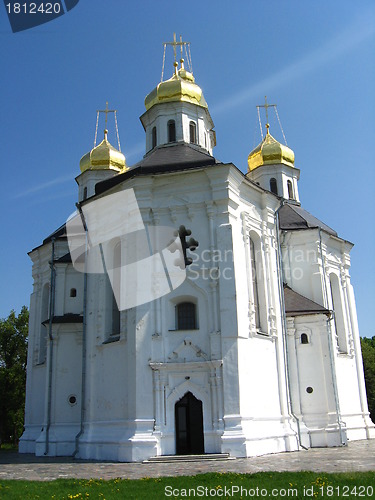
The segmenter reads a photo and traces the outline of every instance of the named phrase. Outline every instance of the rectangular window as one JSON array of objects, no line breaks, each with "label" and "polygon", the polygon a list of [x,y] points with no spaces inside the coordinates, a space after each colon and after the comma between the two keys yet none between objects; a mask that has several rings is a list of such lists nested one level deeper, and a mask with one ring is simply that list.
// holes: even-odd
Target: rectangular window
[{"label": "rectangular window", "polygon": [[176,140],[176,129],[175,122],[174,120],[170,120],[168,123],[168,142],[175,142]]},{"label": "rectangular window", "polygon": [[252,239],[250,237],[250,249],[251,269],[252,279],[253,297],[253,301],[255,313],[255,318],[256,328],[259,329],[260,327],[259,300],[259,297],[257,277],[257,267],[256,262],[255,247]]},{"label": "rectangular window", "polygon": [[177,304],[176,308],[177,330],[188,330],[197,329],[196,312],[196,307],[194,303],[188,302]]}]

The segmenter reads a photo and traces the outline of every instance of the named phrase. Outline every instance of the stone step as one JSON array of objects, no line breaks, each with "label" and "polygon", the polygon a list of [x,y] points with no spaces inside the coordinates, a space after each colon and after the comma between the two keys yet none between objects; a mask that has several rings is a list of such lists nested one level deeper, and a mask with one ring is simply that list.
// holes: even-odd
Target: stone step
[{"label": "stone step", "polygon": [[143,461],[143,463],[156,463],[179,462],[194,462],[211,460],[212,461],[216,461],[233,460],[236,458],[230,456],[229,453],[213,453],[211,454],[189,455],[165,455],[152,457],[148,459]]}]

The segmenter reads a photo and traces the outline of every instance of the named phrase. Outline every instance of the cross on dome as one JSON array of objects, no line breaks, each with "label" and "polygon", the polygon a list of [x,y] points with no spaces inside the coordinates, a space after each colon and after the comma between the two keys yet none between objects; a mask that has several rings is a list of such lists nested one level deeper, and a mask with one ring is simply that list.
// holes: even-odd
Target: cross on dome
[{"label": "cross on dome", "polygon": [[[260,108],[264,108],[265,110],[266,118],[266,122],[267,132],[269,127],[268,112],[268,108],[272,107],[276,109],[277,107],[277,105],[275,104],[268,104],[267,100],[267,96],[265,96],[265,104],[263,105],[257,105],[258,113]],[[268,128],[267,126],[268,124]]]},{"label": "cross on dome", "polygon": [[177,74],[177,69],[178,65],[177,58],[177,47],[180,47],[181,55],[180,61],[182,70],[185,67],[183,66],[184,60],[184,52],[185,50],[186,59],[188,64],[189,70],[192,74],[192,65],[190,47],[190,42],[183,41],[181,34],[178,42],[176,37],[176,33],[173,33],[173,42],[163,42],[163,48],[164,46],[163,55],[163,59],[162,70],[161,81],[163,81],[164,69],[166,49],[167,46],[171,46],[173,49],[175,74]]},{"label": "cross on dome", "polygon": [[98,128],[99,116],[100,112],[105,114],[105,123],[104,136],[105,140],[107,140],[108,128],[107,126],[108,122],[108,114],[110,113],[114,113],[115,124],[118,146],[119,151],[121,152],[121,147],[119,137],[117,119],[117,110],[115,109],[109,109],[108,105],[108,101],[106,101],[106,106],[104,110],[97,110],[97,115],[96,126],[94,144],[94,148],[96,147],[97,133]]},{"label": "cross on dome", "polygon": [[174,62],[176,62],[177,52],[176,50],[177,46],[180,46],[181,50],[181,59],[183,56],[183,47],[187,45],[190,45],[190,42],[184,42],[182,41],[182,37],[180,34],[180,40],[178,43],[176,40],[176,33],[173,33],[173,42],[164,42],[164,45],[169,45],[173,47],[174,57]]},{"label": "cross on dome", "polygon": [[107,129],[108,115],[110,113],[115,113],[118,111],[116,110],[110,110],[108,107],[108,101],[106,101],[106,108],[103,110],[97,110],[97,113],[105,113],[105,129]]},{"label": "cross on dome", "polygon": [[270,108],[274,108],[277,119],[284,139],[285,144],[287,145],[286,137],[285,136],[281,123],[278,113],[276,104],[269,104],[267,100],[267,96],[265,96],[265,104],[263,105],[258,105],[256,106],[258,115],[260,130],[263,141],[263,133],[261,120],[260,113],[260,108],[264,108],[265,110],[266,118],[266,122],[265,126],[267,131],[265,135],[269,135],[269,129],[270,127],[269,122],[268,109]]}]

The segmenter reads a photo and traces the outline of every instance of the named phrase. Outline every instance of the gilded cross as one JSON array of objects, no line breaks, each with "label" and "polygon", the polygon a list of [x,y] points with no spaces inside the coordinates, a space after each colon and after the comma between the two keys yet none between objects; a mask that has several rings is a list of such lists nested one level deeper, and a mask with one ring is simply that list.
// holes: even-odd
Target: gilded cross
[{"label": "gilded cross", "polygon": [[266,124],[268,124],[269,123],[268,118],[268,108],[272,107],[276,108],[277,105],[275,104],[268,104],[267,100],[267,96],[265,96],[265,104],[263,105],[259,105],[255,106],[258,108],[259,111],[259,108],[265,108],[266,118]]},{"label": "gilded cross", "polygon": [[112,110],[108,109],[108,100],[106,103],[106,108],[103,110],[97,110],[97,114],[98,113],[102,112],[105,113],[105,129],[107,129],[108,113],[116,113],[117,110]]},{"label": "gilded cross", "polygon": [[174,62],[176,62],[177,54],[177,50],[176,52],[177,46],[180,46],[181,50],[181,56],[182,58],[183,48],[184,45],[188,45],[189,42],[183,42],[182,40],[182,36],[180,36],[180,40],[181,41],[177,42],[176,37],[176,33],[174,33],[173,36],[173,42],[164,42],[164,45],[170,45],[173,47],[174,57]]}]

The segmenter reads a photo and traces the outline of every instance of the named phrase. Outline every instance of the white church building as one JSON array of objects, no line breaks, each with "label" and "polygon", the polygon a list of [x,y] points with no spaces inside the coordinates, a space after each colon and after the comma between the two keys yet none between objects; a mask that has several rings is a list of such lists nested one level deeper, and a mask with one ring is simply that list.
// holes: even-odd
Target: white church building
[{"label": "white church building", "polygon": [[[212,155],[216,140],[213,121],[201,89],[182,61],[175,63],[172,77],[159,83],[144,100],[146,110],[140,119],[145,131],[146,153],[140,162],[129,168],[122,153],[108,142],[106,130],[102,142],[81,158],[78,182],[78,212],[93,204],[117,198],[112,196],[132,189],[145,227],[188,228],[198,245],[195,251],[186,250],[193,263],[185,267],[186,279],[166,293],[132,307],[119,307],[113,292],[113,280],[122,281],[121,272],[110,280],[106,272],[83,272],[74,265],[65,224],[29,253],[32,262],[33,292],[31,296],[25,422],[25,429],[19,444],[20,453],[120,461],[142,461],[156,456],[212,453],[246,457],[305,448],[341,446],[352,440],[375,438],[375,430],[368,411],[354,295],[349,273],[351,244],[303,208],[298,193],[300,171],[295,165],[293,151],[273,138],[267,123],[265,139],[248,155],[248,170],[245,175],[233,163],[222,163]],[[120,263],[126,258],[128,243],[126,236],[107,243]],[[121,208],[114,203],[111,209],[113,214]],[[143,288],[142,279],[135,287]],[[136,264],[142,269],[142,258]]]}]

